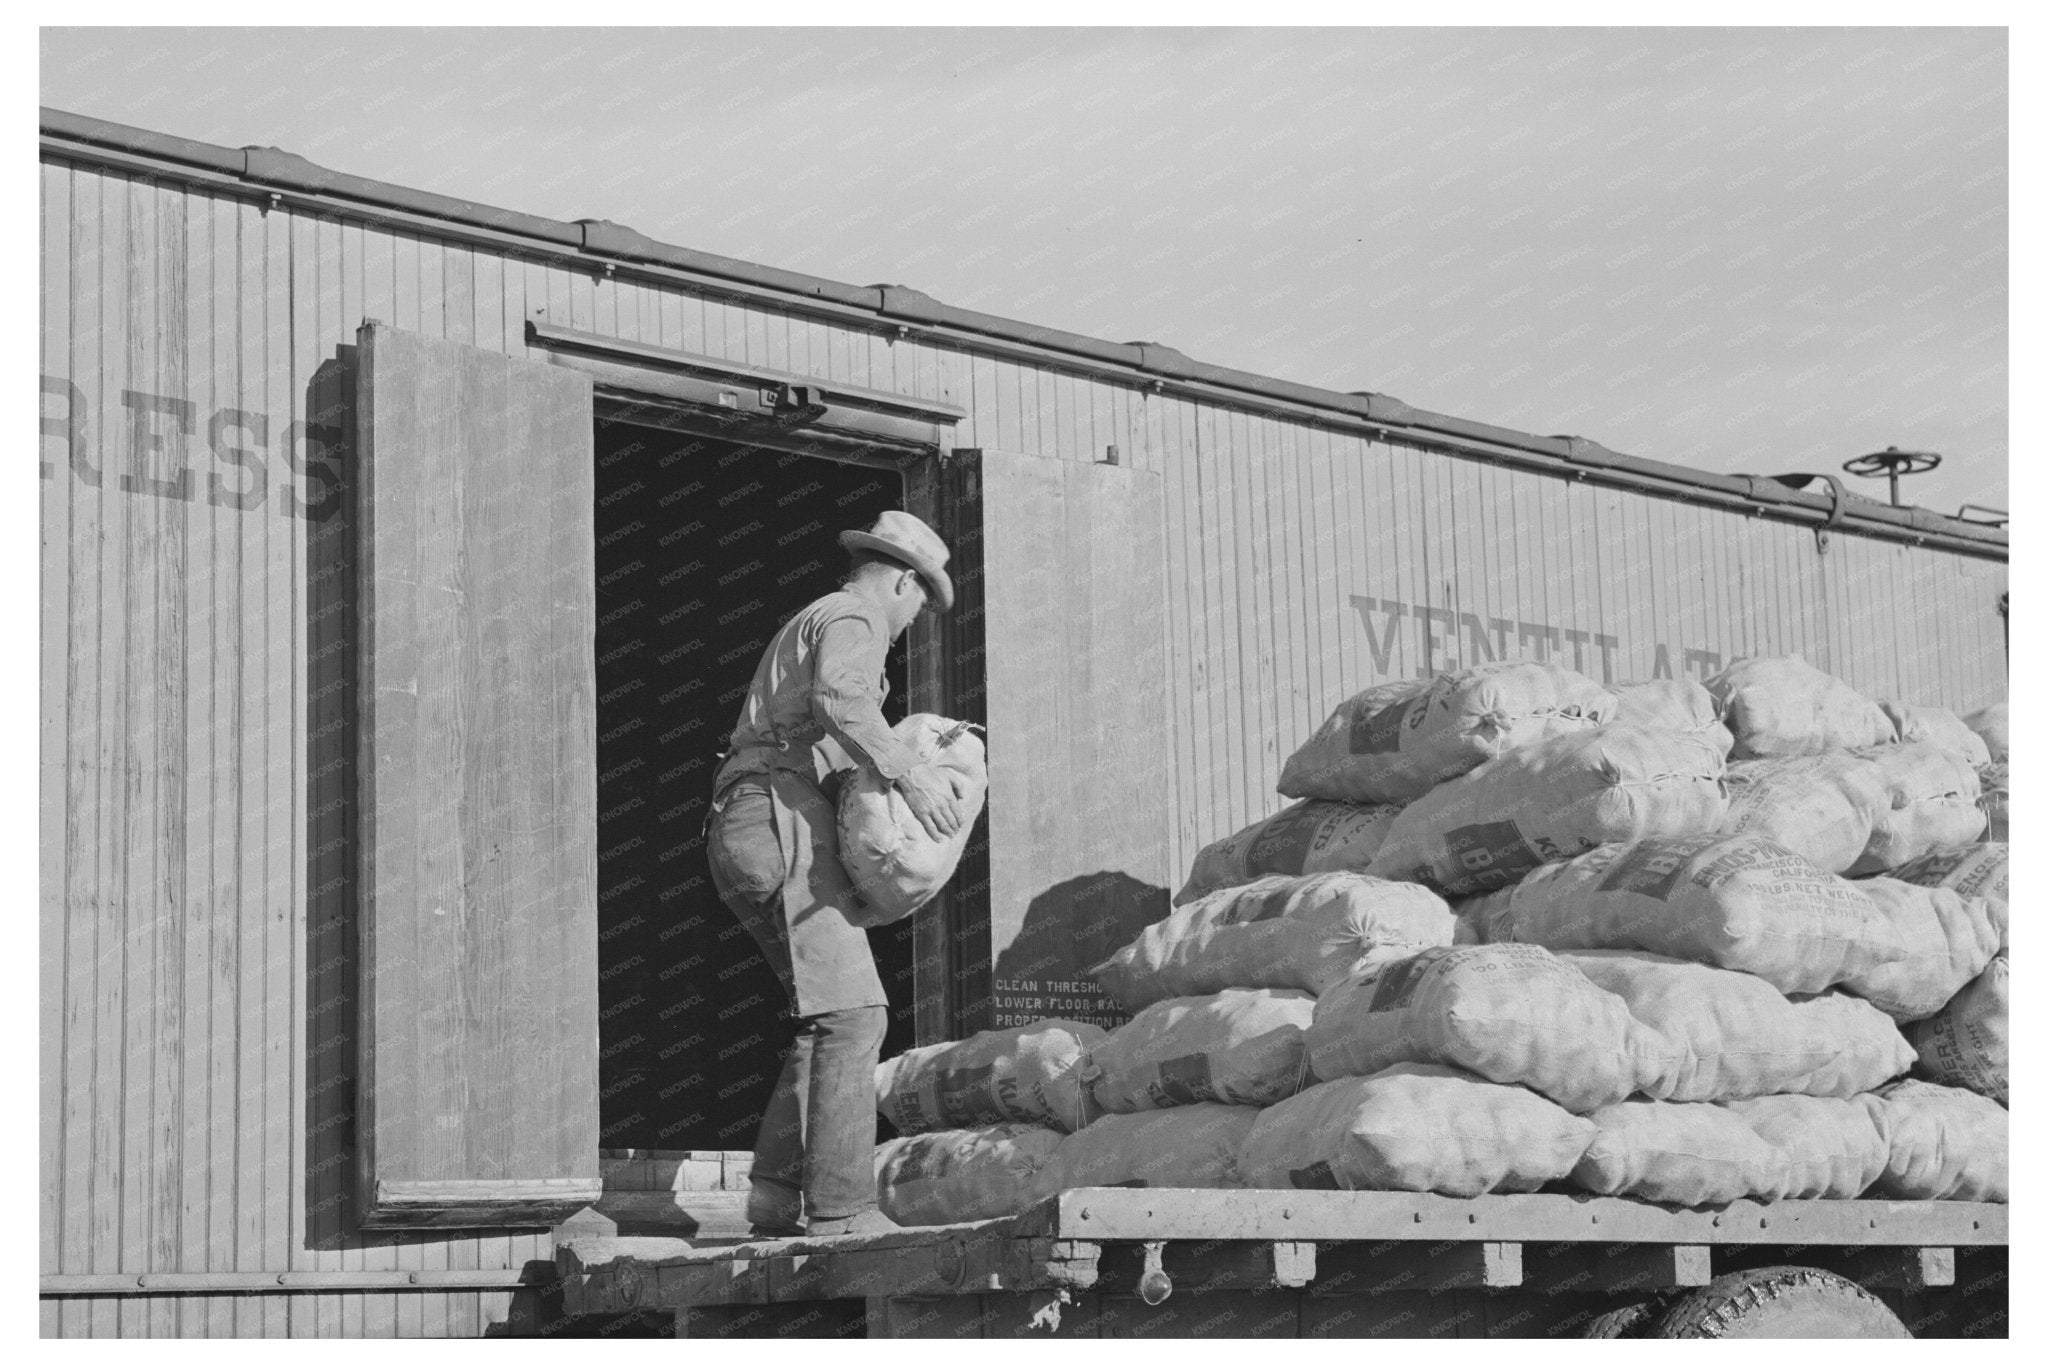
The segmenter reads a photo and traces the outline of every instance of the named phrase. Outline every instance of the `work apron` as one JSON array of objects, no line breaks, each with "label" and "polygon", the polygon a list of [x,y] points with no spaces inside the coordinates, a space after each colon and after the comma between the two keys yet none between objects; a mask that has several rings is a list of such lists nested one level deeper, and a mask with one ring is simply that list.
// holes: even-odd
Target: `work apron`
[{"label": "work apron", "polygon": [[810,746],[799,743],[775,753],[770,771],[740,777],[715,801],[709,829],[716,838],[718,821],[728,818],[733,798],[746,789],[764,790],[783,872],[780,890],[757,902],[739,894],[722,894],[775,970],[791,1002],[791,1014],[801,1018],[857,1007],[888,1005],[865,931],[849,920],[847,910],[858,914],[860,902],[837,856],[837,808],[816,783]]}]

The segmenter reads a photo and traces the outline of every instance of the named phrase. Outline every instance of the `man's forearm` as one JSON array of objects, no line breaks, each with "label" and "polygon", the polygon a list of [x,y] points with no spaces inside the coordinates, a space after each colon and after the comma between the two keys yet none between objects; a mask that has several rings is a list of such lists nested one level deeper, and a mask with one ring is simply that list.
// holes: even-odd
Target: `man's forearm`
[{"label": "man's forearm", "polygon": [[871,690],[869,679],[879,677],[886,658],[886,643],[865,622],[852,619],[833,622],[821,639],[811,700],[813,714],[853,757],[893,781],[921,763],[916,751],[895,736]]}]

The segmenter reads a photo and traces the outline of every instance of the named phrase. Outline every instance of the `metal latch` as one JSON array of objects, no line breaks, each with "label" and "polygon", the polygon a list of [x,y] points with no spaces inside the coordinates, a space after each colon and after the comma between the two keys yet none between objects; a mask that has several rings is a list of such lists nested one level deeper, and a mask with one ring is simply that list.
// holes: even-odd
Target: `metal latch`
[{"label": "metal latch", "polygon": [[760,390],[761,405],[768,410],[768,420],[777,427],[786,429],[809,425],[823,418],[829,410],[821,390],[811,385],[778,384],[762,386]]}]

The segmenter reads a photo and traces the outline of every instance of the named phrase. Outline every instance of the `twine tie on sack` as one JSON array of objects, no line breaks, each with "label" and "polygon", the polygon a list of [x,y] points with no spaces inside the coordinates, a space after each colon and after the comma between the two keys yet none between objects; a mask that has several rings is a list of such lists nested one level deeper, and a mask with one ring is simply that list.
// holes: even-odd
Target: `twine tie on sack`
[{"label": "twine tie on sack", "polygon": [[940,735],[935,744],[936,749],[945,749],[962,734],[970,730],[986,734],[986,727],[972,722],[962,721],[956,723]]}]

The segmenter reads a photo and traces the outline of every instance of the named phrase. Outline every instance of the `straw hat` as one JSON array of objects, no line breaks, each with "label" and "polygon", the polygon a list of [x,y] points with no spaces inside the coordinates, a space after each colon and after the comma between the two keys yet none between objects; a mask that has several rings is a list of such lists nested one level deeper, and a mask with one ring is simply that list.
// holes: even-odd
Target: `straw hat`
[{"label": "straw hat", "polygon": [[872,527],[866,531],[848,530],[840,534],[839,543],[849,551],[870,550],[902,562],[916,571],[924,581],[942,610],[950,610],[954,601],[953,585],[944,568],[950,552],[942,539],[924,521],[907,512],[891,509],[881,513]]}]

